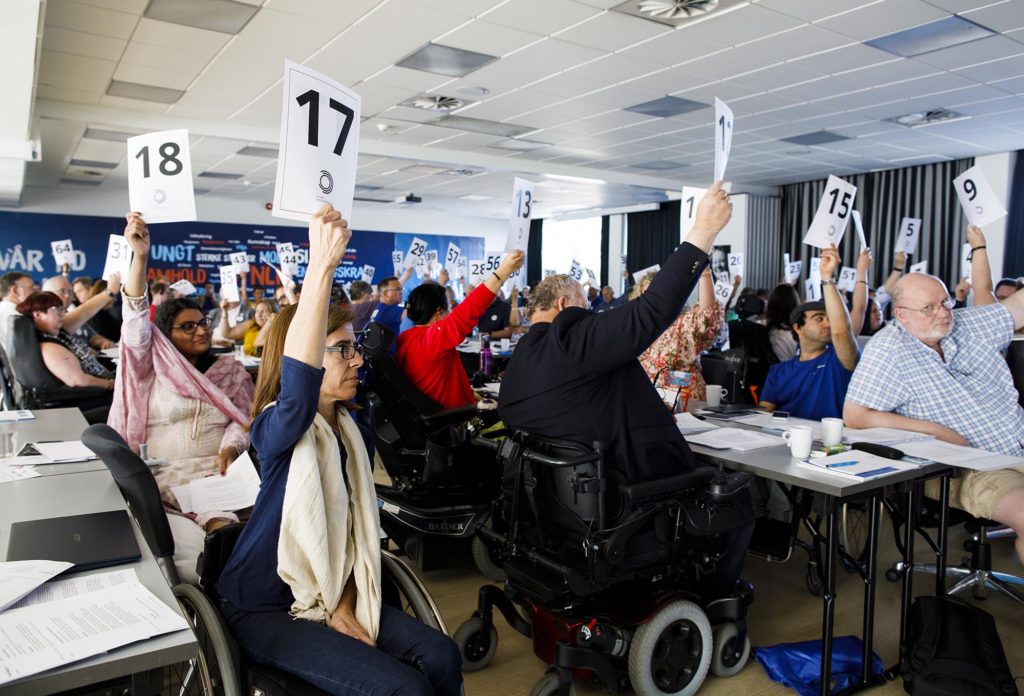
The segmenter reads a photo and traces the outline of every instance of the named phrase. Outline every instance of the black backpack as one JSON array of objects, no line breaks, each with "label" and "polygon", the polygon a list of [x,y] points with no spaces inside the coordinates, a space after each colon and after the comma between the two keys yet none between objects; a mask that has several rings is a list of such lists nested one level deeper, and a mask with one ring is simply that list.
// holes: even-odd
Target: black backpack
[{"label": "black backpack", "polygon": [[901,667],[905,691],[916,696],[1018,696],[1018,691],[1008,665],[993,617],[985,611],[953,596],[918,597],[912,607],[907,636],[907,652]]}]

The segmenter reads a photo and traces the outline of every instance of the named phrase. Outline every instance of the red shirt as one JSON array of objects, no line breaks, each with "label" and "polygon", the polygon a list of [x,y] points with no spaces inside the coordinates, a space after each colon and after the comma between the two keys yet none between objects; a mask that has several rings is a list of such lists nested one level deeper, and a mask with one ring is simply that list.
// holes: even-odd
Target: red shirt
[{"label": "red shirt", "polygon": [[496,296],[484,284],[480,284],[464,301],[454,308],[448,316],[431,325],[418,325],[403,331],[397,338],[396,361],[412,384],[423,393],[447,409],[475,403],[476,399],[456,348],[471,333],[479,318]]}]

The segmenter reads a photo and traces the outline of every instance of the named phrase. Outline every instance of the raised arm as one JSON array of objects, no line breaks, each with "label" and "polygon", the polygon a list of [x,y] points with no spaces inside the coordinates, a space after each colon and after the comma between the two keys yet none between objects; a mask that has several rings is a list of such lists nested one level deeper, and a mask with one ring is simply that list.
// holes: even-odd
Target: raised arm
[{"label": "raised arm", "polygon": [[69,333],[74,333],[89,320],[105,307],[110,298],[120,292],[121,282],[119,274],[112,273],[108,282],[108,292],[101,293],[78,306],[71,309],[66,313],[63,323],[64,329]]},{"label": "raised arm", "polygon": [[856,367],[858,356],[857,345],[852,332],[851,320],[844,300],[837,288],[834,278],[835,272],[839,265],[840,257],[834,243],[829,249],[822,249],[820,271],[822,283],[822,292],[830,328],[832,343],[838,357],[843,366],[851,372]]},{"label": "raised arm", "polygon": [[866,316],[868,296],[868,287],[867,274],[872,261],[871,251],[867,248],[863,248],[859,256],[856,267],[856,280],[852,294],[852,305],[850,313],[851,325],[851,332],[854,337],[859,336],[866,320]]},{"label": "raised arm", "polygon": [[148,230],[142,217],[136,213],[127,213],[124,235],[133,252],[133,258],[123,288],[126,299],[122,306],[122,321],[121,342],[123,349],[136,350],[136,355],[149,356],[149,348],[152,335],[152,328],[146,282],[145,278],[150,250],[150,238]]},{"label": "raised arm", "polygon": [[893,268],[883,285],[884,288],[890,296],[896,283],[900,278],[904,272],[906,260],[906,256],[904,252],[895,252]]},{"label": "raised arm", "polygon": [[994,304],[997,300],[993,291],[993,285],[989,259],[987,255],[986,241],[981,229],[974,225],[969,225],[967,231],[967,239],[971,246],[971,282],[974,293],[974,306],[983,306]]},{"label": "raised arm", "polygon": [[702,273],[698,285],[698,303],[703,310],[709,310],[715,308],[717,304],[714,292],[714,286],[713,275],[709,266]]},{"label": "raised arm", "polygon": [[[219,329],[222,336],[226,339],[235,341],[244,339],[247,329],[247,322],[242,322],[232,327],[229,322],[228,317],[229,312],[233,311],[230,307],[230,302],[226,299],[222,297],[220,304],[221,312],[219,322]],[[244,304],[240,304],[239,307],[244,307]]]}]

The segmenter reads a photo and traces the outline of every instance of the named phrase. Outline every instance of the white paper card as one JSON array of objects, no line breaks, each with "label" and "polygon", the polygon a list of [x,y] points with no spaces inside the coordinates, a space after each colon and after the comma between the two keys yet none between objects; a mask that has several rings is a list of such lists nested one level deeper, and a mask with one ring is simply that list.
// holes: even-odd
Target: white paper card
[{"label": "white paper card", "polygon": [[820,265],[821,261],[820,257],[815,257],[810,260],[810,268],[808,278],[811,279],[820,284],[821,279],[820,272]]},{"label": "white paper card", "polygon": [[423,256],[426,266],[426,270],[429,275],[433,275],[437,268],[438,250],[427,250]]},{"label": "white paper card", "polygon": [[66,264],[70,265],[74,263],[75,258],[72,241],[69,239],[51,242],[52,253],[57,267],[59,268]]},{"label": "white paper card", "polygon": [[393,250],[391,255],[393,266],[393,273],[397,276],[401,274],[403,270],[403,261],[404,257],[401,251],[397,250]]},{"label": "white paper card", "polygon": [[368,284],[372,283],[372,281],[375,271],[375,267],[367,264],[362,267],[361,274],[361,279]]},{"label": "white paper card", "polygon": [[733,280],[736,276],[745,277],[744,258],[744,253],[730,253],[728,257],[729,276]]},{"label": "white paper card", "polygon": [[861,246],[861,250],[868,248],[868,246],[863,228],[862,218],[858,210],[853,210],[852,213],[854,224]]},{"label": "white paper card", "polygon": [[733,129],[733,112],[725,103],[716,97],[715,102],[715,166],[714,181],[724,181],[725,173],[731,148]]},{"label": "white paper card", "polygon": [[461,257],[461,248],[451,242],[449,242],[446,253],[445,260],[445,267],[449,272],[449,274],[454,276]]},{"label": "white paper card", "polygon": [[187,297],[197,293],[197,289],[191,282],[186,279],[182,279],[170,285],[170,288],[176,291],[180,295]]},{"label": "white paper card", "polygon": [[573,258],[569,273],[569,277],[578,282],[582,282],[583,278],[583,269],[581,264],[575,259]]},{"label": "white paper card", "polygon": [[482,282],[488,273],[485,269],[486,267],[486,260],[482,259],[478,260],[469,260],[469,282],[474,285],[477,285]]},{"label": "white paper card", "polygon": [[346,219],[351,221],[359,139],[361,97],[347,87],[303,65],[286,60],[284,76],[280,144],[272,214],[277,217],[305,221],[325,203],[330,203]]},{"label": "white paper card", "polygon": [[821,248],[828,248],[833,244],[838,245],[844,234],[852,212],[852,208],[858,187],[830,174],[823,196],[808,231],[803,240],[804,244]]},{"label": "white paper card", "polygon": [[221,288],[220,289],[220,297],[231,302],[240,302],[240,297],[237,282],[237,275],[234,266],[223,266],[219,268]]},{"label": "white paper card", "polygon": [[33,443],[34,449],[52,463],[74,462],[91,460],[97,458],[96,454],[79,440],[71,441],[54,441]]},{"label": "white paper card", "polygon": [[526,251],[528,245],[532,212],[533,212],[533,195],[534,183],[517,177],[514,182],[511,213],[508,233],[504,249],[505,253],[517,250]]},{"label": "white paper card", "polygon": [[979,165],[976,165],[966,171],[954,180],[953,184],[965,214],[970,223],[980,228],[1007,215],[1007,212],[992,189]]},{"label": "white paper card", "polygon": [[280,271],[290,279],[294,279],[298,274],[298,252],[293,249],[279,252],[279,259],[281,266]]},{"label": "white paper card", "polygon": [[970,258],[971,252],[971,244],[967,242],[962,245],[961,262],[961,272],[960,277],[961,279],[966,278],[969,282],[972,278],[972,263]]},{"label": "white paper card", "polygon": [[230,253],[229,257],[232,265],[235,269],[236,273],[240,275],[247,273],[250,268],[247,253],[243,251],[239,252]]},{"label": "white paper card", "polygon": [[243,452],[228,468],[224,476],[217,475],[194,479],[189,483],[192,507],[197,514],[214,511],[233,511],[253,506],[260,488],[260,479],[247,452]]},{"label": "white paper card", "polygon": [[852,267],[841,267],[837,281],[837,287],[840,291],[851,292],[856,288],[856,269]]},{"label": "white paper card", "polygon": [[726,306],[732,293],[732,286],[730,283],[723,281],[716,281],[714,284],[714,292],[716,300],[723,306]]},{"label": "white paper card", "polygon": [[786,264],[785,275],[785,282],[788,284],[794,284],[799,278],[802,272],[802,261],[794,261]]},{"label": "white paper card", "polygon": [[108,243],[107,255],[105,261],[102,277],[103,280],[110,280],[111,274],[118,273],[122,279],[127,277],[133,256],[133,252],[125,237],[120,235],[110,235]]},{"label": "white paper card", "polygon": [[809,302],[821,300],[822,296],[821,292],[820,279],[816,282],[814,278],[810,278],[805,281],[805,301]]},{"label": "white paper card", "polygon": [[427,249],[427,242],[415,236],[404,259],[404,268],[415,268],[424,260],[423,257]]},{"label": "white paper card", "polygon": [[914,264],[910,266],[909,271],[911,273],[928,273],[927,268],[928,264],[927,260],[925,260]]},{"label": "white paper card", "polygon": [[147,224],[197,220],[190,157],[190,150],[188,130],[180,129],[145,134],[127,139],[127,152],[130,210],[141,213]]},{"label": "white paper card", "polygon": [[638,287],[643,279],[643,278],[652,273],[660,272],[660,264],[655,264],[655,265],[642,269],[633,273],[633,277],[634,285]]},{"label": "white paper card", "polygon": [[695,223],[697,210],[700,202],[707,190],[703,188],[684,186],[682,192],[680,218],[680,242],[682,242],[686,236],[693,227]]},{"label": "white paper card", "polygon": [[897,252],[901,251],[911,255],[915,254],[921,229],[922,220],[918,218],[903,217],[895,250]]}]

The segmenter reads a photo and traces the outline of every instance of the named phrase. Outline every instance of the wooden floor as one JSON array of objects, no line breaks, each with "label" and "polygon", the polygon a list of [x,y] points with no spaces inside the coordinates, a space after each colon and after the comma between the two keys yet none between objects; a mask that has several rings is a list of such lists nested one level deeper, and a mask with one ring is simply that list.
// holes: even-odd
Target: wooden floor
[{"label": "wooden floor", "polygon": [[[806,554],[797,548],[787,563],[771,563],[749,556],[744,576],[756,585],[756,598],[749,616],[749,627],[752,643],[755,647],[819,638],[822,613],[820,598],[810,595],[805,587]],[[524,696],[547,667],[533,655],[531,641],[508,628],[496,612],[499,645],[496,656],[490,668],[464,676],[467,696]],[[474,611],[478,587],[486,580],[473,569],[420,573],[440,608],[452,633]],[[1024,607],[1000,595],[990,594],[989,598],[977,603],[995,616],[1013,674],[1024,675]],[[899,584],[888,583],[880,571],[877,598],[875,651],[889,667],[896,661],[899,624]],[[709,678],[699,693],[710,695],[764,696],[796,693],[771,681],[761,666],[752,658],[742,673],[729,679]],[[862,611],[862,584],[857,576],[842,571],[838,587],[838,605],[835,636],[860,634]],[[1012,553],[1012,544],[1004,539],[993,542],[995,568],[1020,574],[1024,569]],[[882,531],[879,555],[885,569],[896,557],[891,530],[887,524]],[[957,529],[950,538],[950,558],[957,562],[965,555],[961,545],[965,535]],[[932,593],[934,586],[933,576],[916,575],[914,580],[917,594]],[[903,694],[902,681],[896,681],[874,689],[872,693]],[[599,687],[577,687],[578,694],[600,694]],[[918,562],[928,562],[927,556],[918,545]]]}]

